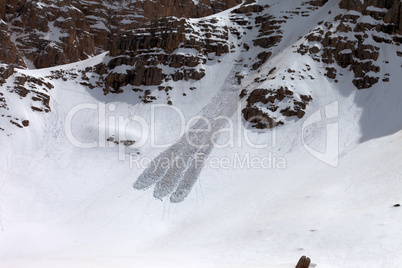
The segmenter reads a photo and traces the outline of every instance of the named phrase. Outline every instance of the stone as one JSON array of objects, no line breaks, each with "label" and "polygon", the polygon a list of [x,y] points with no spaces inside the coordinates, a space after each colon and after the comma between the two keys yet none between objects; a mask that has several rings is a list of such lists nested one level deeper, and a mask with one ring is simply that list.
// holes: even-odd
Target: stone
[{"label": "stone", "polygon": [[294,267],[299,268],[309,268],[310,266],[311,261],[310,258],[306,257],[307,256],[302,256],[299,260],[296,266]]}]

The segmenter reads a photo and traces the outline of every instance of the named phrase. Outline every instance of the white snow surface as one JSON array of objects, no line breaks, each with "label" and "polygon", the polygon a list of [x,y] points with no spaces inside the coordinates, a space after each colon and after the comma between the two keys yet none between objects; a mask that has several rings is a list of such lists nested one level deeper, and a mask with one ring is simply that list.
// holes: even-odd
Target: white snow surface
[{"label": "white snow surface", "polygon": [[[142,191],[133,189],[133,184],[146,168],[130,167],[129,152],[138,153],[141,158],[156,158],[165,149],[152,147],[149,140],[140,148],[126,148],[125,160],[119,160],[118,146],[100,139],[100,146],[90,149],[79,148],[68,142],[65,123],[68,112],[77,105],[88,103],[105,106],[105,113],[89,109],[81,111],[73,118],[72,131],[78,140],[88,142],[97,141],[100,128],[105,138],[118,134],[116,125],[107,129],[112,116],[141,116],[150,124],[151,106],[141,103],[128,92],[106,96],[73,81],[51,80],[56,87],[50,91],[52,113],[30,115],[31,125],[8,136],[0,135],[0,268],[62,267],[206,267],[248,268],[259,267],[294,267],[300,257],[307,254],[312,260],[312,267],[402,267],[402,209],[393,205],[402,202],[402,120],[400,60],[392,47],[382,50],[379,60],[389,60],[383,71],[390,74],[390,83],[378,84],[369,89],[358,91],[352,84],[353,74],[339,68],[337,73],[344,73],[338,84],[320,74],[325,72],[325,67],[308,57],[294,53],[292,46],[300,44],[297,37],[308,33],[310,25],[314,25],[331,10],[337,15],[336,0],[308,18],[299,17],[283,26],[285,35],[262,70],[266,73],[276,66],[278,79],[266,82],[268,86],[284,83],[300,94],[310,94],[314,97],[303,120],[292,120],[272,131],[257,132],[246,127],[239,110],[226,114],[234,122],[234,146],[222,149],[214,148],[208,156],[218,159],[226,158],[235,164],[237,156],[258,159],[272,155],[270,168],[215,167],[211,162],[203,168],[196,183],[186,199],[180,203],[170,203],[168,199],[158,200],[153,197],[153,189]],[[222,90],[236,89],[231,81],[234,63],[239,57],[238,51],[234,51],[205,67],[207,76],[200,81],[186,81],[175,84],[170,98],[187,119],[198,114],[228,111],[211,108],[218,99],[224,104],[231,103],[226,97],[216,99]],[[177,113],[165,107],[157,116],[154,123],[156,143],[173,142],[177,137],[179,122]],[[313,156],[307,147],[324,153],[329,124],[338,124],[339,162],[334,167]],[[18,72],[37,77],[45,77],[53,70],[82,70],[106,59],[106,53],[82,62],[40,70],[20,70]],[[287,69],[301,70],[310,65],[315,80],[292,81],[289,76],[282,82],[280,73]],[[129,126],[126,136],[138,139],[148,135],[150,130],[134,124]],[[272,5],[270,11],[290,10],[296,1],[258,1]],[[328,118],[305,127],[310,117],[320,112]],[[9,107],[19,108],[20,100],[6,96]],[[255,143],[269,145],[263,149],[251,148],[244,135]],[[252,88],[255,73],[249,75],[242,86]],[[219,137],[220,144],[227,142],[227,134]],[[285,160],[285,166],[279,166],[272,161]],[[324,109],[335,102],[337,110]],[[228,11],[218,15],[227,21]],[[29,113],[21,109],[20,114]],[[198,89],[189,90],[192,85]]]}]

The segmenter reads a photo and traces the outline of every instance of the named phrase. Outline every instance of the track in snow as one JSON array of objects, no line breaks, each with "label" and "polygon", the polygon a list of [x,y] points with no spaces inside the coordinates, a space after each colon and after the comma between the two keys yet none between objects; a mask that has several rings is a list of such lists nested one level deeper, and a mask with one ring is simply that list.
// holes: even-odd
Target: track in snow
[{"label": "track in snow", "polygon": [[[235,77],[237,66],[235,66],[227,77],[223,87],[207,106],[202,109],[201,116],[202,116],[178,142],[167,149],[157,156],[138,178],[133,186],[136,189],[146,189],[155,185],[153,196],[161,200],[170,194],[170,201],[174,203],[182,202],[187,197],[198,178],[207,157],[211,152],[216,141],[219,137],[218,131],[226,126],[227,120],[217,118],[230,118],[235,113],[239,99],[239,89]],[[206,122],[210,122],[211,131],[207,132],[196,132],[191,130],[207,129],[208,126]],[[231,84],[230,88],[226,87]]]}]

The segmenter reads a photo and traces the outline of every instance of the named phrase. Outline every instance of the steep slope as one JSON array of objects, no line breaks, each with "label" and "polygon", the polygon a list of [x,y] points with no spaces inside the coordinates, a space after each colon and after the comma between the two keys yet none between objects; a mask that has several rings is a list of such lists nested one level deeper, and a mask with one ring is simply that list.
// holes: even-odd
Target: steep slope
[{"label": "steep slope", "polygon": [[146,22],[168,16],[187,17],[201,17],[222,11],[242,2],[237,0],[211,1],[207,0],[196,3],[191,0],[170,1],[166,0],[160,1],[144,1],[128,0],[112,1],[106,0],[84,1],[78,0],[56,1],[50,0],[44,1],[26,0],[22,1],[8,0],[2,4],[0,14],[1,30],[5,38],[1,38],[2,46],[0,53],[7,54],[10,48],[19,52],[12,51],[12,55],[19,56],[18,61],[13,58],[1,57],[0,62],[14,65],[19,67],[38,68],[50,67],[82,60],[109,50],[115,36]]},{"label": "steep slope", "polygon": [[[397,204],[401,202],[400,155],[402,121],[400,99],[401,69],[399,19],[395,14],[400,5],[398,1],[352,1],[355,6],[345,6],[345,1],[250,1],[215,15],[197,19],[166,18],[146,24],[115,39],[110,52],[76,63],[38,70],[14,69],[4,66],[1,96],[0,139],[3,152],[0,156],[0,207],[1,240],[0,257],[4,267],[86,267],[90,266],[109,267],[294,267],[301,255],[309,255],[316,267],[399,267],[402,263],[400,254],[402,234],[399,225],[402,215]],[[158,160],[177,161],[180,156],[186,161],[184,166],[162,166]],[[199,150],[193,148],[190,142],[206,146]],[[211,131],[190,132],[190,130],[207,130],[210,121]]]}]

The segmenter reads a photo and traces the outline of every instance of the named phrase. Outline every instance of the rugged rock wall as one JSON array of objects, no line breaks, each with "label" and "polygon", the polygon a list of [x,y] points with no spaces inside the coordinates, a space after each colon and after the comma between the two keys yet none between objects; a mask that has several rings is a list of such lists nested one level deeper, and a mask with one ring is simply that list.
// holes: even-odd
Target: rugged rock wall
[{"label": "rugged rock wall", "polygon": [[0,64],[9,64],[16,67],[25,67],[25,64],[20,54],[15,46],[15,44],[11,41],[11,37],[9,33],[8,25],[2,20],[0,20],[0,46],[1,44],[0,53]]},{"label": "rugged rock wall", "polygon": [[[303,80],[308,74],[308,70],[303,70],[306,74],[302,75],[299,70],[285,69],[279,78],[279,71],[275,66],[267,73],[260,73],[259,77],[255,79],[251,90],[246,88],[241,92],[239,97],[246,100],[245,108],[242,111],[243,118],[253,127],[259,129],[269,129],[284,124],[286,118],[291,117],[300,119],[305,115],[307,106],[312,100],[311,95],[301,95],[294,92],[297,91],[297,83],[291,88],[288,84],[282,82],[287,76],[292,80],[298,79]],[[255,61],[251,65],[251,70],[259,72],[261,67],[269,60],[273,53],[273,48],[279,46],[285,34],[283,28],[284,25],[295,16],[309,17],[311,13],[327,3],[327,0],[322,0],[318,1],[307,1],[302,4],[302,7],[297,7],[293,10],[282,11],[277,14],[263,11],[270,7],[256,4],[244,4],[240,7],[231,13],[238,15],[230,18],[239,24],[244,25],[245,30],[258,29],[258,33],[250,44],[243,45],[247,50],[251,47],[258,51]],[[276,81],[276,86],[270,86],[265,83],[268,81]],[[254,13],[254,19],[253,24],[247,19]]]},{"label": "rugged rock wall", "polygon": [[[242,111],[245,120],[253,124],[253,127],[260,129],[269,129],[279,125],[283,125],[284,121],[277,120],[267,113],[262,111],[260,104],[264,105],[268,110],[275,113],[275,112],[279,111],[282,116],[289,117],[295,116],[300,119],[305,115],[305,110],[312,98],[311,96],[307,95],[294,96],[294,92],[285,87],[282,86],[277,89],[269,89],[261,88],[253,90],[247,99],[247,106]],[[290,106],[280,108],[279,102],[294,104]]]},{"label": "rugged rock wall", "polygon": [[[34,113],[46,113],[50,112],[50,98],[48,91],[54,87],[50,82],[46,82],[44,78],[40,78],[24,75],[15,75],[14,77],[13,84],[4,85],[6,79],[14,74],[14,68],[10,65],[0,65],[0,118],[2,121],[0,127],[0,132],[6,132],[8,136],[13,134],[8,128],[12,126],[19,128],[24,128],[30,126],[29,113],[30,109]],[[18,97],[21,102],[20,106],[9,106],[6,100],[10,94]],[[21,113],[21,106],[28,106],[29,110],[24,110],[25,112]]]},{"label": "rugged rock wall", "polygon": [[0,86],[5,83],[7,78],[8,78],[14,73],[14,69],[12,65],[2,64],[0,66]]},{"label": "rugged rock wall", "polygon": [[[203,20],[195,25],[184,19],[172,18],[164,18],[145,25],[141,28],[135,29],[129,34],[124,35],[116,39],[111,46],[110,55],[113,58],[107,63],[96,66],[96,72],[104,77],[105,85],[105,94],[112,92],[120,92],[122,87],[127,85],[138,86],[142,85],[146,86],[157,85],[161,85],[162,82],[171,80],[175,81],[182,80],[199,80],[205,76],[205,71],[202,66],[207,60],[210,53],[219,56],[229,51],[228,41],[228,27],[219,27],[215,25],[217,21],[215,19]],[[169,67],[169,71],[163,71],[163,66]],[[196,26],[199,30],[194,30]]]},{"label": "rugged rock wall", "polygon": [[[305,80],[315,80],[313,68],[307,64],[300,70],[293,70],[290,66],[274,67],[265,65],[273,55],[282,49],[289,49],[319,62],[319,75],[326,75],[331,82],[337,83],[345,72],[350,71],[354,73],[353,84],[359,89],[368,88],[379,82],[389,82],[390,76],[383,70],[389,56],[384,57],[383,48],[399,46],[402,41],[401,24],[401,2],[393,0],[338,1],[341,12],[325,14],[317,25],[308,25],[312,30],[299,38],[286,36],[287,23],[294,18],[308,17],[327,3],[327,0],[304,1],[298,6],[278,12],[277,8],[252,0],[246,1],[223,18],[206,18],[196,21],[173,17],[157,18],[158,14],[192,16],[205,16],[235,4],[240,1],[201,1],[198,7],[191,1],[121,1],[110,4],[100,0],[88,1],[66,0],[55,2],[47,0],[41,2],[6,0],[6,5],[0,3],[0,14],[8,24],[0,23],[1,48],[0,57],[4,64],[0,67],[0,84],[13,74],[14,66],[24,67],[23,57],[29,59],[38,67],[50,66],[84,58],[91,54],[96,54],[106,50],[110,51],[104,62],[85,70],[55,71],[47,78],[50,83],[30,77],[15,77],[15,84],[8,83],[7,91],[18,94],[22,99],[34,101],[33,112],[50,112],[48,92],[51,88],[51,79],[74,80],[92,90],[99,90],[106,94],[133,91],[133,95],[145,103],[154,101],[166,92],[167,104],[173,104],[168,93],[176,87],[173,82],[183,80],[201,80],[206,75],[205,64],[218,64],[222,55],[235,51],[240,53],[233,64],[244,69],[234,74],[241,86],[246,79],[240,97],[246,105],[242,111],[244,119],[257,129],[268,129],[303,117],[314,96],[313,92],[298,90],[298,85]],[[281,47],[283,39],[288,41],[292,38],[294,43],[292,47]],[[0,108],[7,107],[6,99],[0,94]],[[397,57],[402,57],[402,51],[393,49]],[[36,10],[32,18],[28,16],[32,10]],[[191,85],[190,90],[197,89]]]},{"label": "rugged rock wall", "polygon": [[6,3],[5,1],[1,1],[0,4],[0,19],[4,20],[5,19],[6,9]]},{"label": "rugged rock wall", "polygon": [[197,5],[194,1],[182,0],[159,0],[157,1],[138,1],[133,4],[136,10],[140,10],[141,14],[145,17],[150,20],[154,20],[159,19],[162,17],[168,17],[172,16],[190,18],[198,18],[208,16],[222,11],[239,4],[243,1],[235,0],[226,0],[222,1],[204,0],[197,1]]},{"label": "rugged rock wall", "polygon": [[[216,13],[240,3],[240,0],[223,0],[219,1],[203,0],[197,5],[191,0],[128,1],[124,0],[117,1],[97,0],[92,1],[74,0],[63,0],[59,1],[45,0],[40,1],[30,0],[4,0],[0,5],[0,16],[9,26],[8,33],[16,36],[15,41],[10,44],[10,40],[1,42],[5,44],[0,49],[0,55],[7,54],[7,48],[13,46],[18,49],[19,53],[29,61],[28,65],[33,65],[37,68],[49,67],[73,62],[84,59],[91,55],[97,54],[109,50],[112,42],[115,37],[144,23],[165,16],[188,17],[201,17]],[[0,62],[14,64],[25,68],[25,64],[6,57],[0,57]]]},{"label": "rugged rock wall", "polygon": [[[313,30],[306,38],[306,42],[299,47],[299,53],[311,55],[316,61],[321,61],[328,65],[336,64],[343,68],[350,68],[354,73],[355,78],[353,81],[354,85],[359,89],[369,88],[380,81],[387,82],[388,79],[385,74],[381,77],[381,68],[377,61],[379,57],[380,47],[370,43],[400,45],[402,42],[402,3],[398,0],[365,0],[363,4],[360,0],[347,1],[343,0],[339,4],[340,8],[345,9],[345,13],[341,15],[336,16],[333,22],[324,22]],[[336,79],[337,75],[335,67],[328,66],[326,75],[332,79]],[[321,49],[312,43],[318,42],[322,44]],[[375,42],[366,42],[371,40]]]},{"label": "rugged rock wall", "polygon": [[[20,54],[24,56],[31,64],[38,68],[53,66],[72,62],[87,58],[90,55],[94,54],[94,46],[90,28],[82,12],[71,5],[71,1],[29,1],[25,0],[21,1],[7,0],[5,19],[9,26],[9,33],[11,33],[16,37],[14,42]],[[21,68],[24,65],[20,64]]]}]

